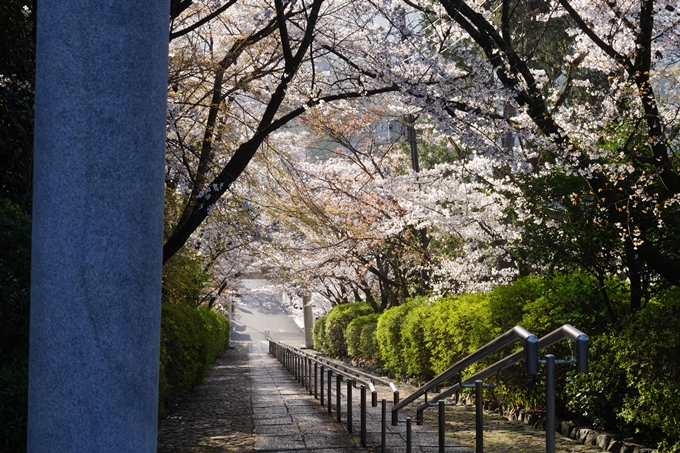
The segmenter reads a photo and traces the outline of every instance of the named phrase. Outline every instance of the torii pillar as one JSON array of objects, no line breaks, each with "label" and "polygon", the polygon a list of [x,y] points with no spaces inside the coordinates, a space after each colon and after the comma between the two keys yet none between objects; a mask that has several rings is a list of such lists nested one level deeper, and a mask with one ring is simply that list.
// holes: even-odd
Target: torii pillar
[{"label": "torii pillar", "polygon": [[47,0],[38,2],[36,77],[34,182],[30,343],[28,441],[28,452],[156,452],[163,211],[163,193],[168,46],[169,0],[141,1]]}]

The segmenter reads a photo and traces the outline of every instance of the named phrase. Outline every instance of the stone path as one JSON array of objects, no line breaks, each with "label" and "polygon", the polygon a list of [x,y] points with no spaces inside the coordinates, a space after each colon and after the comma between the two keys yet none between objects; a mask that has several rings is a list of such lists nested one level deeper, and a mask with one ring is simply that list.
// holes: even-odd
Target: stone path
[{"label": "stone path", "polygon": [[[331,413],[285,370],[279,362],[269,354],[267,342],[233,342],[231,348],[218,359],[206,382],[184,398],[174,413],[159,423],[159,453],[220,452],[247,452],[364,453],[381,451],[381,407],[372,408],[368,397],[366,448],[361,448],[359,390],[353,391],[353,421],[351,435],[347,430],[347,410],[344,396],[341,405],[341,423],[337,422],[334,386]],[[488,453],[512,452],[545,453],[545,433],[519,421],[511,422],[491,412],[485,412],[484,451]],[[447,429],[446,452],[451,453],[473,453],[475,442],[475,415],[473,406],[447,407]],[[438,453],[438,439],[435,409],[426,412],[425,424],[421,426],[412,425],[413,453]],[[387,425],[386,450],[390,453],[406,453],[405,424],[394,427]],[[558,434],[556,440],[556,453],[593,453],[603,451],[591,446],[586,446]],[[379,398],[388,398],[388,419],[391,395],[379,389]],[[401,395],[408,395],[412,388],[399,384]],[[401,419],[413,414],[406,410],[399,414]],[[346,394],[346,384],[341,387]]]},{"label": "stone path", "polygon": [[215,362],[213,369],[204,383],[183,399],[175,412],[159,423],[158,434],[158,453],[183,452],[217,452],[254,451],[255,446],[253,412],[251,393],[250,365],[247,350],[248,342],[235,345],[234,349],[228,350]]}]

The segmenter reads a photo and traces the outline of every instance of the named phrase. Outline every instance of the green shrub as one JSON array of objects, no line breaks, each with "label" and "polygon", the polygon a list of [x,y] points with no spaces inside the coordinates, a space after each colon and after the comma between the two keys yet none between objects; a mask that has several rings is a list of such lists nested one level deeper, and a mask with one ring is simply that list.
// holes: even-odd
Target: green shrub
[{"label": "green shrub", "polygon": [[345,330],[351,321],[357,317],[373,313],[373,309],[369,304],[353,302],[345,304],[337,305],[328,313],[325,323],[325,338],[323,342],[324,346],[323,351],[330,356],[337,357],[343,357],[347,355],[347,345],[345,335]]},{"label": "green shrub", "polygon": [[398,306],[392,307],[382,313],[379,318],[375,334],[378,345],[379,359],[386,371],[391,372],[400,377],[404,377],[407,375],[404,357],[404,353],[402,341],[402,332],[401,325],[413,303],[408,301],[403,304]]},{"label": "green shrub", "polygon": [[325,338],[326,336],[325,329],[327,314],[326,314],[316,320],[313,329],[313,341],[315,350],[324,351],[325,349]]},{"label": "green shrub", "polygon": [[404,317],[401,326],[401,338],[403,353],[404,364],[408,375],[420,381],[428,380],[434,377],[430,361],[431,355],[431,349],[429,343],[426,341],[425,332],[428,327],[433,321],[432,316],[433,310],[426,297],[421,297],[413,300],[410,305],[410,308]]},{"label": "green shrub", "polygon": [[367,315],[361,316],[355,318],[349,323],[345,332],[345,336],[347,344],[347,352],[349,356],[357,359],[372,360],[375,353],[376,343],[373,333],[377,325],[379,314],[375,313]]},{"label": "green shrub", "polygon": [[524,277],[512,283],[495,287],[488,295],[490,323],[502,332],[505,332],[514,327],[522,323],[525,312],[524,307],[540,297],[543,291],[543,279],[535,277]]},{"label": "green shrub", "polygon": [[206,271],[203,261],[198,259],[189,252],[183,249],[163,265],[163,272],[162,301],[166,303],[191,305],[196,306],[200,304],[201,299],[206,287],[212,279],[212,275]]},{"label": "green shrub", "polygon": [[367,360],[373,360],[376,364],[381,365],[379,358],[377,340],[375,334],[377,327],[378,313],[375,316],[375,322],[371,323],[368,323],[362,328],[360,336],[361,352],[363,358]]},{"label": "green shrub", "polygon": [[626,319],[619,330],[603,335],[596,341],[590,357],[590,372],[585,375],[571,376],[566,390],[573,399],[570,407],[585,415],[610,422],[615,414],[616,429],[649,433],[657,433],[663,450],[680,451],[680,353],[680,329],[680,287],[668,290],[649,302],[646,307]]},{"label": "green shrub", "polygon": [[159,416],[166,416],[177,399],[200,383],[209,371],[213,361],[225,349],[229,327],[228,321],[223,315],[203,307],[191,307],[185,304],[166,304],[162,304],[161,326],[160,382],[159,395]]},{"label": "green shrub", "polygon": [[626,295],[618,279],[610,279],[606,282],[612,313],[608,308],[597,279],[588,274],[581,273],[558,274],[544,280],[541,296],[534,300],[525,304],[524,309],[525,314],[522,320],[522,326],[538,336],[542,336],[565,324],[570,324],[589,335],[595,335],[601,332],[605,332],[614,321],[625,313],[626,307]]},{"label": "green shrub", "polygon": [[[530,285],[525,294],[531,294],[540,291],[540,296],[524,303],[524,316],[519,324],[540,338],[565,324],[570,324],[593,338],[610,328],[614,319],[620,317],[625,312],[627,300],[625,288],[616,277],[609,279],[605,282],[609,302],[604,297],[600,284],[595,277],[584,273],[558,274],[543,278],[539,281],[529,282],[521,280],[509,287]],[[538,376],[531,377],[526,374],[524,363],[520,362],[502,373],[502,384],[493,391],[497,397],[513,405],[533,409],[540,409],[545,405],[544,376],[544,369],[540,368]],[[556,370],[556,395],[558,407],[565,407],[570,399],[565,393],[566,378],[570,371],[569,366],[558,366]],[[550,352],[558,358],[570,358],[574,352],[569,341],[562,341],[557,344],[540,352],[540,359]],[[616,398],[612,395],[612,403]],[[500,291],[511,291],[507,289]]]},{"label": "green shrub", "polygon": [[[431,320],[424,335],[431,352],[431,359],[432,369],[435,374],[441,373],[457,362],[496,337],[500,333],[500,329],[489,324],[489,308],[487,296],[483,293],[444,297],[433,305]],[[471,369],[468,373],[475,370]]]},{"label": "green shrub", "polygon": [[19,207],[4,198],[0,198],[0,424],[0,450],[21,451],[26,449],[26,427],[27,415],[29,310],[31,223],[30,218],[21,211]]}]

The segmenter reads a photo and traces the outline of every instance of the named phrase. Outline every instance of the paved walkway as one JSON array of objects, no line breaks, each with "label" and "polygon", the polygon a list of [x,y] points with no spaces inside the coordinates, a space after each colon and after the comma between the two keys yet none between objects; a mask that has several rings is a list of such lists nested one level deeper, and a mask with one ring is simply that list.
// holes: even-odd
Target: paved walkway
[{"label": "paved walkway", "polygon": [[[344,397],[341,409],[342,424],[337,422],[337,409],[333,403],[331,414],[273,357],[269,354],[267,342],[234,342],[231,349],[216,361],[214,368],[205,383],[183,399],[175,412],[159,424],[159,453],[210,452],[255,452],[358,453],[381,450],[381,407],[367,407],[367,448],[360,447],[360,411],[357,390],[353,410],[353,435],[347,432],[347,409]],[[437,433],[426,426],[421,427],[413,426],[413,453],[433,453],[437,451]],[[401,425],[393,430],[389,427],[386,442],[388,452],[405,452],[405,427]],[[448,452],[471,453],[470,449],[454,445],[452,440]]]},{"label": "paved walkway", "polygon": [[[367,412],[367,448],[360,447],[360,425],[359,390],[354,395],[352,434],[347,432],[347,410],[344,396],[341,411],[342,423],[338,423],[334,395],[331,413],[285,370],[283,366],[268,353],[268,344],[263,341],[249,342],[233,342],[232,347],[219,358],[205,383],[184,398],[175,412],[159,424],[159,453],[212,452],[249,452],[364,453],[381,451],[381,407],[372,408],[369,401]],[[488,453],[519,451],[525,453],[545,453],[545,433],[520,422],[509,422],[497,415],[485,412],[484,450]],[[475,419],[473,407],[458,406],[447,408],[447,453],[472,453],[474,447]],[[426,412],[426,423],[422,426],[413,426],[413,453],[438,453],[438,439],[434,409]],[[386,448],[389,453],[406,453],[405,426],[401,424],[396,427],[388,426]],[[557,453],[579,452],[590,453],[601,452],[596,447],[586,446],[558,434],[556,441]],[[401,395],[407,395],[409,390],[400,384]],[[388,393],[381,393],[378,398],[392,398]]]}]

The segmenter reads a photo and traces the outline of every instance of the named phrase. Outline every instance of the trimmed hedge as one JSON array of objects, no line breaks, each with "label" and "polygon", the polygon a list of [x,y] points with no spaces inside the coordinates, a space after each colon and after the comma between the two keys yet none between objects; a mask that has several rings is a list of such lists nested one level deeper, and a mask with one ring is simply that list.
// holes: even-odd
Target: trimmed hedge
[{"label": "trimmed hedge", "polygon": [[313,338],[314,348],[321,351],[326,351],[325,339],[326,335],[325,336],[326,315],[316,319],[313,329]]},{"label": "trimmed hedge", "polygon": [[369,304],[356,302],[337,305],[325,316],[323,333],[320,332],[320,343],[324,352],[329,355],[335,357],[343,357],[347,356],[347,346],[345,330],[352,320],[360,316],[367,315],[373,313],[372,307]]},{"label": "trimmed hedge", "polygon": [[361,316],[355,318],[349,323],[345,332],[347,347],[348,356],[358,359],[369,360],[374,360],[377,350],[377,343],[374,333],[376,329],[379,316],[378,312],[377,313]]},{"label": "trimmed hedge", "polygon": [[162,305],[161,324],[160,383],[159,394],[159,416],[164,417],[169,413],[179,398],[200,383],[210,370],[212,363],[223,351],[227,345],[227,336],[230,328],[228,320],[221,314],[203,307],[193,307],[183,304],[172,304],[166,303]]},{"label": "trimmed hedge", "polygon": [[[516,325],[520,325],[540,337],[567,323],[586,333],[590,337],[589,373],[577,375],[570,366],[557,366],[556,387],[558,411],[572,411],[570,416],[582,415],[585,422],[630,436],[646,435],[645,442],[658,442],[661,451],[680,453],[680,353],[680,288],[672,288],[651,299],[644,309],[627,316],[629,297],[627,284],[614,276],[601,281],[587,274],[574,273],[522,278],[511,284],[497,287],[492,292],[450,296],[437,299],[416,298],[376,315],[356,317],[347,324],[354,303],[336,307],[315,325],[315,345],[326,351],[348,350],[352,357],[376,361],[386,371],[403,378],[428,380]],[[533,377],[526,374],[524,362],[520,362],[502,372],[500,386],[485,392],[486,397],[499,399],[512,406],[541,411],[545,406],[545,389],[544,369]],[[559,358],[572,357],[572,345],[565,341],[541,351],[541,358],[551,352]],[[462,378],[522,347],[518,341],[501,353],[465,371]],[[339,332],[344,324],[344,336]]]},{"label": "trimmed hedge", "polygon": [[418,304],[419,300],[408,300],[404,304],[393,307],[383,312],[379,318],[375,335],[378,345],[378,351],[380,360],[386,371],[391,372],[397,376],[403,378],[407,377],[407,372],[405,358],[405,353],[402,341],[402,323],[410,309]]}]

